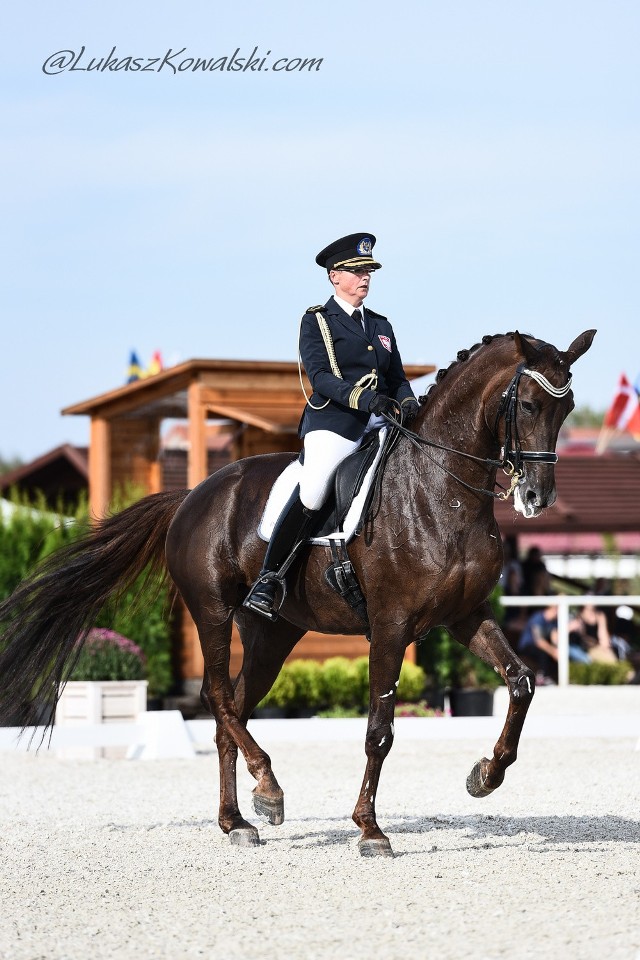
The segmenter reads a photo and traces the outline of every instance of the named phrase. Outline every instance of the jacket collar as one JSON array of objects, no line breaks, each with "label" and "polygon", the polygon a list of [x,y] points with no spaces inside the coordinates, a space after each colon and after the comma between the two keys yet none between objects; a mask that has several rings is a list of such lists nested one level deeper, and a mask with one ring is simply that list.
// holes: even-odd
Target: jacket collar
[{"label": "jacket collar", "polygon": [[[349,314],[331,297],[325,305],[327,313],[336,319],[344,325],[350,333],[355,333],[363,338],[368,343],[369,339],[360,325],[355,322]],[[369,317],[366,323],[371,324],[373,318]],[[366,310],[363,305],[360,309]]]}]

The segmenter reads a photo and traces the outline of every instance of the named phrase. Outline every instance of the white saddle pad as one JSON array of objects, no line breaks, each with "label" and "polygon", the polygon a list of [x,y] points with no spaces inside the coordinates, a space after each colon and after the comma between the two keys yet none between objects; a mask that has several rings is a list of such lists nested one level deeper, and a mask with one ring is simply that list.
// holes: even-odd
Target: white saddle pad
[{"label": "white saddle pad", "polygon": [[[279,475],[270,493],[258,530],[259,535],[264,541],[269,541],[277,519],[299,481],[302,466],[297,459],[292,463]],[[315,538],[310,542],[314,544],[328,546],[332,539],[344,539],[348,542],[353,536],[361,516],[374,473],[380,458],[387,428],[383,426],[378,435],[379,448],[375,458],[366,474],[359,492],[350,506],[341,532],[337,531],[325,537]]]}]

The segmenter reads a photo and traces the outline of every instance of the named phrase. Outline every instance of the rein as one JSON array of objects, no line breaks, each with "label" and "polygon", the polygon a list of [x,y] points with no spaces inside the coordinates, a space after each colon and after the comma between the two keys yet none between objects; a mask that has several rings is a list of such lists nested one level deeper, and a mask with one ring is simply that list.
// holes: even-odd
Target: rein
[{"label": "rein", "polygon": [[[572,379],[571,375],[563,387],[557,388],[543,375],[526,367],[523,361],[518,366],[515,374],[505,391],[502,393],[493,432],[497,434],[501,418],[505,423],[505,436],[501,459],[482,458],[443,444],[423,438],[390,416],[382,414],[397,433],[403,436],[424,453],[438,467],[469,490],[505,501],[512,495],[520,482],[524,473],[524,464],[531,462],[550,464],[556,464],[559,456],[553,451],[532,451],[522,450],[518,432],[517,419],[518,389],[522,375],[529,376],[554,398],[564,398],[571,389]],[[509,488],[498,493],[492,490],[471,485],[439,462],[423,448],[430,447],[448,452],[482,464],[489,468],[501,468],[510,479]]]}]

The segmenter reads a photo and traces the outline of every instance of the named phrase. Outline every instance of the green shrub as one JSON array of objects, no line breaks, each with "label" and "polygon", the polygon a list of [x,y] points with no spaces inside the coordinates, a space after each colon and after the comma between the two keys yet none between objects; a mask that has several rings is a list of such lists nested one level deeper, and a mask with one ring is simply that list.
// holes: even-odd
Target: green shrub
[{"label": "green shrub", "polygon": [[337,656],[326,660],[322,667],[322,700],[329,706],[360,706],[358,699],[358,686],[357,673],[352,661],[344,657]]},{"label": "green shrub", "polygon": [[627,683],[632,670],[628,662],[622,661],[616,663],[610,663],[594,662],[589,664],[585,663],[571,662],[569,666],[569,673],[570,683],[578,685],[619,685]]},{"label": "green shrub", "polygon": [[404,661],[401,668],[397,692],[397,700],[404,702],[415,702],[419,701],[424,691],[426,680],[426,674],[422,667],[407,661]]},{"label": "green shrub", "polygon": [[[0,600],[6,598],[42,559],[86,532],[89,521],[86,501],[82,501],[72,517],[50,511],[42,496],[32,500],[13,492],[10,501],[17,509],[0,521]],[[172,674],[168,590],[165,586],[159,592],[153,584],[145,585],[143,577],[127,590],[119,602],[108,603],[98,616],[95,626],[112,630],[128,638],[143,650],[147,665],[146,670],[150,695],[161,695],[169,690],[173,681]],[[116,507],[121,510],[126,504],[120,498]]]},{"label": "green shrub", "polygon": [[443,710],[431,708],[426,700],[421,700],[417,702],[405,703],[399,702],[394,713],[396,717],[443,717]]},{"label": "green shrub", "polygon": [[363,656],[357,658],[351,662],[354,680],[354,692],[355,702],[360,708],[368,709],[369,699],[369,661],[368,656]]},{"label": "green shrub", "polygon": [[336,719],[344,719],[361,718],[363,714],[362,710],[358,707],[347,707],[335,706],[324,710],[319,711],[317,715],[321,718]]},{"label": "green shrub", "polygon": [[295,696],[295,683],[289,672],[287,664],[284,666],[270,690],[258,705],[259,708],[264,707],[285,707],[293,704]]},{"label": "green shrub", "polygon": [[87,637],[77,662],[69,679],[76,681],[123,681],[144,679],[146,662],[142,650],[128,639],[113,631],[104,629],[92,629]]},{"label": "green shrub", "polygon": [[[272,706],[283,707],[292,706],[327,707],[319,716],[348,717],[361,715],[368,707],[369,664],[366,655],[352,660],[339,656],[330,658],[321,664],[316,661],[299,659],[284,665],[270,692],[260,703],[259,707]],[[425,674],[422,668],[410,663],[403,663],[398,686],[398,699],[407,702],[418,701],[423,693],[425,682]]]},{"label": "green shrub", "polygon": [[31,500],[13,490],[8,499],[14,509],[4,517],[0,514],[0,601],[8,597],[39,561],[59,547],[77,538],[86,528],[87,509],[84,501],[72,519],[50,510],[42,496]]},{"label": "green shrub", "polygon": [[298,706],[316,707],[321,705],[323,701],[323,691],[322,668],[320,663],[314,660],[296,659],[282,668],[292,680],[294,689],[293,696],[293,703]]}]

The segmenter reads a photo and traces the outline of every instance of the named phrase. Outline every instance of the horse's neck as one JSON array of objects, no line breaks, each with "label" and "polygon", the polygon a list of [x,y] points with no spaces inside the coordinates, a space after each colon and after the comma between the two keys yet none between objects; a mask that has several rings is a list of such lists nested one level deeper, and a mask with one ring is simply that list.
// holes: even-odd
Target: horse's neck
[{"label": "horse's neck", "polygon": [[[484,461],[496,460],[499,452],[498,443],[490,426],[494,417],[503,383],[508,381],[511,365],[504,362],[491,364],[472,357],[450,370],[442,381],[434,387],[413,425],[414,430],[421,438],[440,446],[419,448],[405,448],[403,455],[405,467],[402,473],[416,478],[412,484],[416,497],[425,501],[424,508],[433,518],[438,502],[463,501],[473,513],[493,516],[493,498],[470,491],[468,486],[487,491],[494,489],[497,467]],[[459,456],[450,450],[463,452],[469,457]],[[492,404],[485,412],[485,402]]]},{"label": "horse's neck", "polygon": [[480,458],[496,458],[498,446],[493,431],[489,426],[495,413],[488,414],[485,410],[485,396],[494,393],[499,396],[500,388],[489,389],[491,381],[507,380],[507,372],[502,374],[500,368],[484,375],[478,364],[471,359],[460,363],[460,369],[450,371],[443,381],[434,387],[416,422],[416,431],[422,438],[448,446]]}]

